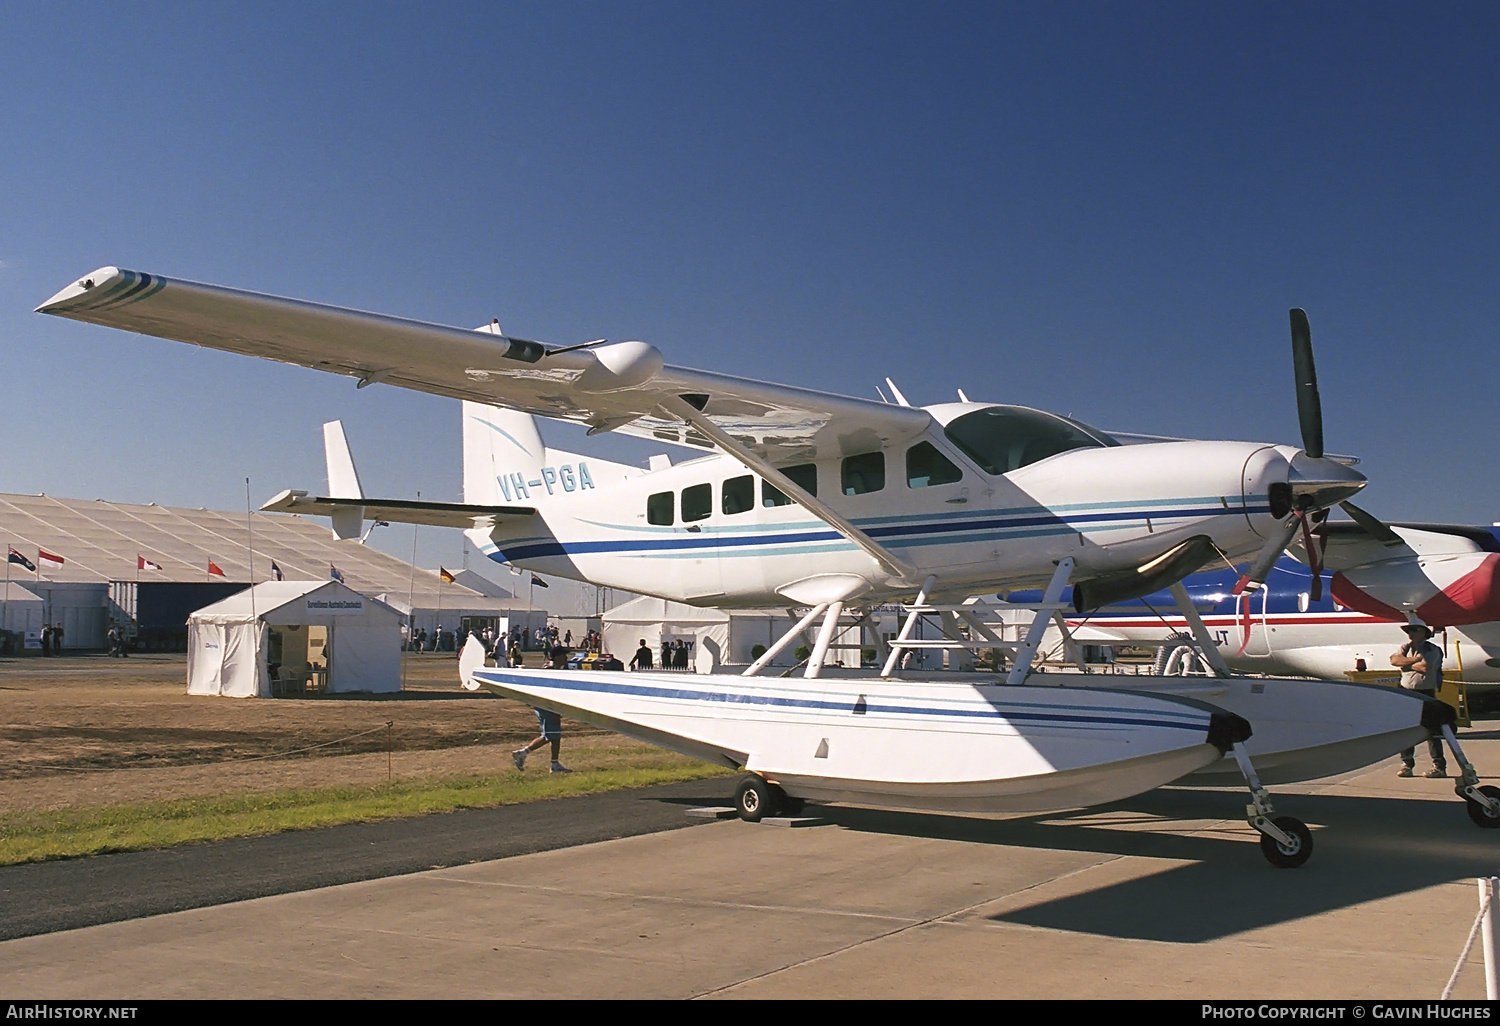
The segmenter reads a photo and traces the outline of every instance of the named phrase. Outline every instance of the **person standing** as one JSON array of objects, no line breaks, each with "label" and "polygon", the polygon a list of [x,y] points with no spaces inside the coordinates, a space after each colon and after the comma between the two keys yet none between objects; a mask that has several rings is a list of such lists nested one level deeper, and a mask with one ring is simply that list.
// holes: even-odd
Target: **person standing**
[{"label": "person standing", "polygon": [[645,639],[639,639],[639,647],[628,667],[631,672],[643,672],[650,671],[653,667],[653,656],[651,650],[647,645]]},{"label": "person standing", "polygon": [[51,650],[52,628],[50,624],[45,624],[41,633],[41,654],[46,657],[51,655]]},{"label": "person standing", "polygon": [[[1424,624],[1414,623],[1403,626],[1409,641],[1390,657],[1391,664],[1402,671],[1401,687],[1434,699],[1442,681],[1443,651],[1431,641],[1432,631]],[[1428,750],[1434,767],[1423,776],[1429,778],[1443,778],[1447,777],[1445,756],[1442,739],[1436,735],[1428,738]],[[1412,777],[1415,764],[1415,747],[1400,752],[1403,766],[1398,772],[1398,777]]]},{"label": "person standing", "polygon": [[64,630],[61,624],[54,627],[52,636],[53,646],[53,654],[60,657],[62,653],[62,646],[64,635]]}]

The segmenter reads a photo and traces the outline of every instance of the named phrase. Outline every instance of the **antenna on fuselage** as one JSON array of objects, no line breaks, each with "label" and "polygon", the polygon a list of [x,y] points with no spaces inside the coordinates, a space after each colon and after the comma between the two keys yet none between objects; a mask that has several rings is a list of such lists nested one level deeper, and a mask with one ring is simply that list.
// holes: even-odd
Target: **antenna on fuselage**
[{"label": "antenna on fuselage", "polygon": [[963,389],[957,389],[957,394],[960,401],[964,403],[970,403],[971,401],[967,396]]},{"label": "antenna on fuselage", "polygon": [[910,407],[911,405],[890,377],[886,376],[885,383],[890,389],[898,405],[905,407]]}]

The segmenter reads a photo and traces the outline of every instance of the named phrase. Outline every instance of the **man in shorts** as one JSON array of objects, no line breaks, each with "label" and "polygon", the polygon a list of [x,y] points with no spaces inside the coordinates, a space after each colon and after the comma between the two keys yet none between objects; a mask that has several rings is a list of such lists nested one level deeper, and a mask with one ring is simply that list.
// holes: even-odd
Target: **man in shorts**
[{"label": "man in shorts", "polygon": [[513,751],[512,756],[518,770],[523,770],[528,754],[550,743],[551,747],[551,773],[567,773],[572,771],[562,765],[559,760],[562,732],[560,714],[539,708],[534,708],[539,724],[540,736],[524,748]]}]

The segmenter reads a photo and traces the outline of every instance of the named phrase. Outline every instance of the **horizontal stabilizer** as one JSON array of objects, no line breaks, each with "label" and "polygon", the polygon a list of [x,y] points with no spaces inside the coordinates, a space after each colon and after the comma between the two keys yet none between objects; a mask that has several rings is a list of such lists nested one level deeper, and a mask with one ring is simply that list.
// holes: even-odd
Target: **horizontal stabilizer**
[{"label": "horizontal stabilizer", "polygon": [[334,517],[349,510],[363,510],[361,519],[447,527],[469,528],[486,525],[503,518],[531,517],[536,511],[531,507],[478,505],[429,501],[377,499],[347,499],[309,496],[305,491],[288,489],[280,493],[261,507],[262,511]]}]

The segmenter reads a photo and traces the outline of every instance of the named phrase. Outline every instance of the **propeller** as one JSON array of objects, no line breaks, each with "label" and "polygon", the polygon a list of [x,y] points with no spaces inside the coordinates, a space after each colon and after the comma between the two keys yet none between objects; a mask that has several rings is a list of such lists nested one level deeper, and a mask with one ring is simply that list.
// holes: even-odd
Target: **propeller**
[{"label": "propeller", "polygon": [[1321,598],[1321,554],[1312,535],[1321,527],[1328,507],[1359,490],[1365,479],[1340,461],[1325,457],[1321,403],[1312,348],[1310,325],[1305,311],[1294,307],[1289,314],[1298,413],[1303,449],[1291,462],[1288,484],[1292,498],[1291,506],[1232,590],[1237,597],[1252,585],[1263,585],[1273,566],[1300,531],[1308,551],[1313,573],[1312,598]]}]

